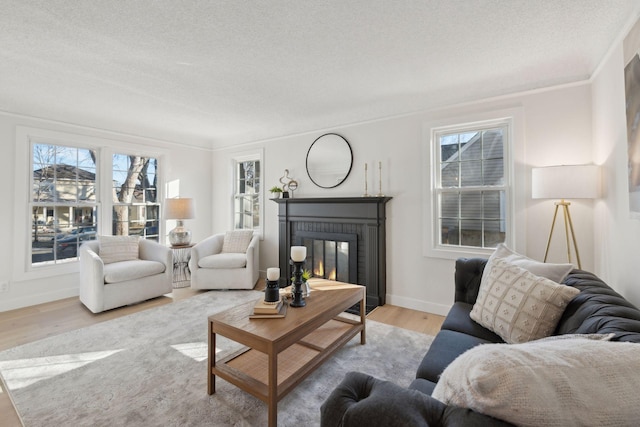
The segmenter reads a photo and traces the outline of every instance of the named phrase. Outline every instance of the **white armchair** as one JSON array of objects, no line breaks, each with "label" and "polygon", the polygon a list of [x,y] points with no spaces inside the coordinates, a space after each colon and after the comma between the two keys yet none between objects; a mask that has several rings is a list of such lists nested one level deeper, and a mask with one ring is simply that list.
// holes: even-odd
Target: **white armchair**
[{"label": "white armchair", "polygon": [[[213,235],[193,246],[189,263],[191,275],[191,287],[195,289],[253,289],[259,277],[259,236],[254,234],[249,230],[238,230],[225,233]],[[232,241],[234,239],[245,240],[244,244]]]},{"label": "white armchair", "polygon": [[[103,240],[103,256],[101,257],[101,240],[85,241],[80,248],[80,279],[79,292],[81,302],[93,312],[97,313],[114,308],[132,304],[163,295],[172,292],[172,254],[170,249],[154,241],[142,239],[136,241],[126,236],[102,236],[98,238]],[[120,249],[123,244],[128,245],[124,251]],[[107,241],[111,243],[111,248],[105,247]],[[119,249],[113,245],[122,242]]]}]

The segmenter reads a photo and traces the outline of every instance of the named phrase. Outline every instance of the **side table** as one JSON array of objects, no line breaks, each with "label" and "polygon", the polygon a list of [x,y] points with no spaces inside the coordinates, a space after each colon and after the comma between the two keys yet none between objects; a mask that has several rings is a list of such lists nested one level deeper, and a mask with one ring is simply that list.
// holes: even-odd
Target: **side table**
[{"label": "side table", "polygon": [[188,264],[191,257],[191,249],[195,244],[189,244],[191,245],[177,246],[171,246],[173,257],[173,288],[180,288],[189,287],[191,275]]}]

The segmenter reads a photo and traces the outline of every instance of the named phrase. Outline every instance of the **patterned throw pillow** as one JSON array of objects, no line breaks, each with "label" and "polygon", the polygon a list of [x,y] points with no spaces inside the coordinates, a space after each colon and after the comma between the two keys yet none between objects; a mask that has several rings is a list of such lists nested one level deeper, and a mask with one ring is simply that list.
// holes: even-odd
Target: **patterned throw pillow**
[{"label": "patterned throw pillow", "polygon": [[497,334],[507,343],[521,343],[549,336],[553,333],[568,303],[579,293],[578,289],[568,286],[559,284],[537,275],[497,257],[486,272],[487,280],[482,282],[477,299],[470,314],[473,320]]},{"label": "patterned throw pillow", "polygon": [[135,236],[99,236],[99,255],[105,265],[116,262],[138,259],[139,249],[139,237]]},{"label": "patterned throw pillow", "polygon": [[226,232],[224,237],[222,249],[221,253],[246,253],[248,247],[250,243],[253,236],[253,230],[235,230]]}]

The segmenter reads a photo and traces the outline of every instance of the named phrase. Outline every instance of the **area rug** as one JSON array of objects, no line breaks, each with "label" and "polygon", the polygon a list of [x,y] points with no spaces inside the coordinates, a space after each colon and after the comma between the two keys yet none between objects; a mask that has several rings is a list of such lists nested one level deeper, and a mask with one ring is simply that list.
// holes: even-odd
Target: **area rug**
[{"label": "area rug", "polygon": [[[216,383],[216,393],[210,396],[206,393],[207,321],[208,316],[243,302],[259,299],[262,293],[254,291],[211,291],[194,297],[13,348],[0,353],[0,370],[25,426],[267,426],[267,405],[218,377]],[[372,321],[367,321],[367,345],[359,345],[359,334],[278,403],[278,426],[319,426],[321,404],[349,371],[359,371],[406,386],[411,382],[420,361],[431,343],[433,337]],[[219,356],[236,350],[240,345],[219,336],[217,342]]]}]

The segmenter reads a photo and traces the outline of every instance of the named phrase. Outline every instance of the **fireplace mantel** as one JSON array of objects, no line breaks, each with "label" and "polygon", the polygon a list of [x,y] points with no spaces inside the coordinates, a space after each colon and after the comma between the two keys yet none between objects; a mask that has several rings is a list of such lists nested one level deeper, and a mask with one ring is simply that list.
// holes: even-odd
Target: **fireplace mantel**
[{"label": "fireplace mantel", "polygon": [[279,263],[281,271],[289,273],[289,248],[295,244],[296,231],[335,232],[343,232],[346,228],[357,235],[358,254],[359,252],[357,283],[365,285],[367,290],[367,305],[372,306],[384,305],[386,292],[386,204],[392,197],[333,197],[329,198],[288,198],[270,199],[278,204],[279,232]]}]

